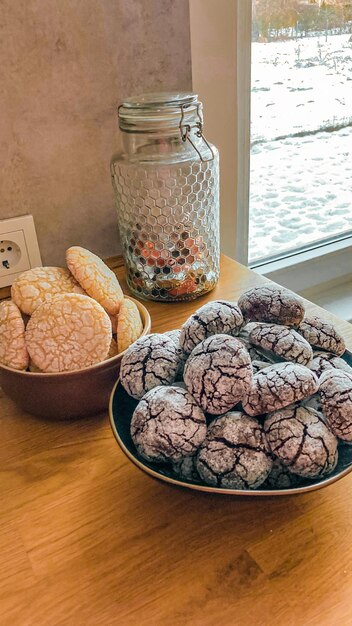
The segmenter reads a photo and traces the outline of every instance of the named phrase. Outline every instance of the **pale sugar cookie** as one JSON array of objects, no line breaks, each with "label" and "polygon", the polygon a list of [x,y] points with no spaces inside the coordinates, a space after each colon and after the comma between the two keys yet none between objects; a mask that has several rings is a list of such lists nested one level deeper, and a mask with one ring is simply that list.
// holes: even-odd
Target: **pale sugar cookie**
[{"label": "pale sugar cookie", "polygon": [[76,294],[60,294],[38,307],[34,312],[26,327],[25,338],[28,351],[33,362],[39,369],[45,372],[60,372],[80,369],[99,362],[105,359],[109,351],[112,335],[110,318],[98,302],[87,296]]},{"label": "pale sugar cookie", "polygon": [[111,341],[109,351],[107,356],[106,359],[112,358],[118,354],[118,347],[116,341],[112,337]]},{"label": "pale sugar cookie", "polygon": [[109,315],[110,320],[112,325],[112,334],[115,335],[116,335],[117,331],[117,322],[118,316],[116,315]]},{"label": "pale sugar cookie", "polygon": [[124,298],[121,304],[117,324],[117,344],[119,353],[126,349],[135,341],[139,338],[142,333],[143,328],[139,310],[135,303],[131,300]]},{"label": "pale sugar cookie", "polygon": [[31,315],[37,307],[57,294],[74,292],[84,294],[85,292],[66,268],[54,267],[36,267],[22,273],[14,282],[11,288],[11,295],[13,300],[21,310],[27,315]]},{"label": "pale sugar cookie", "polygon": [[28,368],[30,372],[35,373],[40,373],[42,372],[34,363],[30,358],[29,362],[29,366]]},{"label": "pale sugar cookie", "polygon": [[6,300],[0,303],[0,363],[15,369],[24,370],[28,367],[29,357],[25,342],[25,326],[19,309],[13,301]]},{"label": "pale sugar cookie", "polygon": [[120,304],[123,298],[123,293],[116,276],[100,258],[88,250],[78,246],[73,246],[66,251],[66,259],[68,267],[76,279],[89,296],[97,300],[110,315],[114,315],[119,312]]}]

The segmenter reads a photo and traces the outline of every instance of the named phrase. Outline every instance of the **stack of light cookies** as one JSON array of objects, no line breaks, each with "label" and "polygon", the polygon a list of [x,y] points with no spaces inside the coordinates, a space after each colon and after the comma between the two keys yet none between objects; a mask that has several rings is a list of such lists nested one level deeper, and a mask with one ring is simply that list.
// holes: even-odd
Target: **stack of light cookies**
[{"label": "stack of light cookies", "polygon": [[283,288],[270,285],[251,289],[242,294],[237,303],[222,301],[209,302],[196,311],[179,330],[142,337],[127,350],[121,362],[120,380],[127,393],[139,401],[131,419],[131,436],[139,455],[148,462],[171,464],[172,472],[183,480],[231,489],[288,488],[329,475],[337,466],[339,445],[352,442],[352,369],[341,356],[345,350],[344,340],[330,322],[317,317],[306,316],[302,299]]},{"label": "stack of light cookies", "polygon": [[10,368],[35,372],[61,372],[77,370],[101,362],[122,352],[142,334],[142,323],[138,309],[133,301],[125,298],[116,276],[99,257],[82,247],[75,246],[68,249],[66,253],[67,268],[51,267],[38,267],[24,272],[14,282],[11,289],[11,300],[0,301],[0,363]]}]

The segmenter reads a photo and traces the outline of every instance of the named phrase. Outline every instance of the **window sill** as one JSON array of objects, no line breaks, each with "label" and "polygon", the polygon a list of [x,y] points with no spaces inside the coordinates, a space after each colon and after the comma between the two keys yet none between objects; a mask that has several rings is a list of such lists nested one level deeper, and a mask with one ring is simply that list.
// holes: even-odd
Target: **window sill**
[{"label": "window sill", "polygon": [[341,281],[344,277],[350,276],[352,264],[352,237],[347,237],[341,240],[311,249],[303,252],[293,253],[281,259],[262,263],[253,263],[249,268],[262,275],[297,292],[313,288],[328,282],[337,280]]},{"label": "window sill", "polygon": [[301,291],[302,296],[334,314],[340,318],[352,323],[352,279],[350,276],[349,279],[342,282],[339,280],[329,282],[314,288]]}]

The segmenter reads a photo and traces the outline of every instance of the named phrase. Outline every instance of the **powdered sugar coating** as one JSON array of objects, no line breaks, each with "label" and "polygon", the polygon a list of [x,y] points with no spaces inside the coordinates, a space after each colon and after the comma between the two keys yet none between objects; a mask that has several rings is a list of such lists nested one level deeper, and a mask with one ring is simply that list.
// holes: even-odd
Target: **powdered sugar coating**
[{"label": "powdered sugar coating", "polygon": [[0,363],[14,369],[24,370],[28,367],[29,361],[29,357],[25,342],[25,325],[18,307],[12,300],[5,300],[0,303]]},{"label": "powdered sugar coating", "polygon": [[217,419],[210,425],[206,438],[198,451],[196,466],[201,477],[207,484],[219,487],[239,489],[254,489],[259,487],[266,479],[272,467],[272,460],[269,448],[267,444],[263,429],[257,421],[239,412],[230,412],[222,417]]},{"label": "powdered sugar coating", "polygon": [[224,413],[235,406],[246,394],[250,387],[252,379],[252,369],[249,354],[240,341],[227,335],[219,334],[210,337],[203,341],[193,350],[186,363],[184,374],[184,381],[189,391],[204,411],[217,415]]},{"label": "powdered sugar coating", "polygon": [[129,395],[137,399],[141,399],[145,393],[157,386],[171,384],[175,379],[179,363],[176,346],[171,339],[162,334],[155,333],[140,338],[133,344],[128,349],[121,360],[120,379],[122,385]]},{"label": "powdered sugar coating", "polygon": [[112,336],[110,319],[99,303],[87,296],[73,293],[56,295],[51,300],[40,305],[34,312],[26,327],[25,339],[29,354],[35,365],[44,372],[58,372],[74,370],[90,366],[105,359],[109,351]]},{"label": "powdered sugar coating", "polygon": [[167,331],[163,334],[170,338],[174,342],[176,346],[179,360],[179,365],[177,373],[177,378],[182,378],[184,369],[188,356],[183,350],[180,345],[180,341],[181,329],[175,329],[170,331]]},{"label": "powdered sugar coating", "polygon": [[208,337],[217,334],[228,334],[233,336],[238,334],[243,323],[243,317],[239,308],[235,303],[221,300],[208,302],[191,315],[181,328],[180,345],[186,354],[189,354],[197,345]]},{"label": "powdered sugar coating", "polygon": [[123,298],[118,316],[117,325],[117,344],[119,353],[125,350],[135,341],[139,338],[143,330],[143,327],[139,311],[137,306],[133,301],[126,298]]},{"label": "powdered sugar coating", "polygon": [[343,354],[346,348],[344,339],[342,337],[331,322],[323,319],[317,316],[313,316],[309,317],[306,317],[297,328],[298,332],[314,347],[321,348],[329,352],[332,352],[339,356]]},{"label": "powdered sugar coating", "polygon": [[21,310],[27,315],[31,315],[39,305],[50,300],[54,295],[65,293],[74,293],[85,294],[84,290],[77,282],[72,274],[66,268],[54,267],[36,267],[23,272],[20,276],[16,278],[11,288],[11,295],[13,300]]},{"label": "powdered sugar coating", "polygon": [[352,442],[352,376],[343,371],[337,370],[327,370],[322,375],[320,379],[320,395],[323,411],[327,419],[329,427],[336,436],[347,442]]},{"label": "powdered sugar coating", "polygon": [[73,246],[66,251],[66,259],[67,265],[73,275],[88,295],[97,300],[108,313],[112,315],[119,313],[120,304],[123,299],[123,293],[116,276],[112,270],[97,256],[88,250],[79,246]]},{"label": "powdered sugar coating", "polygon": [[259,324],[250,332],[249,339],[253,344],[271,352],[285,360],[299,363],[306,365],[310,364],[313,358],[313,352],[312,348],[306,340],[298,333],[294,330],[283,325],[265,324]]},{"label": "powdered sugar coating", "polygon": [[297,295],[290,291],[281,287],[269,284],[264,286],[252,288],[244,292],[238,300],[238,304],[246,320],[274,323],[290,326],[294,326],[300,323],[304,316],[304,307],[301,299]]},{"label": "powdered sugar coating", "polygon": [[296,363],[287,362],[270,366],[260,371],[254,375],[252,387],[242,403],[244,411],[250,415],[255,416],[272,412],[290,405],[303,399],[315,393],[318,388],[318,381],[314,373],[304,366]]},{"label": "powdered sugar coating", "polygon": [[268,416],[264,423],[264,428],[269,445],[272,451],[287,468],[300,476],[310,478],[315,478],[329,474],[335,468],[338,456],[337,449],[337,440],[335,436],[326,426],[323,418],[317,411],[303,407],[291,407],[274,413]]},{"label": "powdered sugar coating", "polygon": [[206,422],[204,414],[192,397],[187,391],[178,387],[169,387],[159,386],[146,393],[134,411],[131,422],[131,436],[139,454],[148,460],[156,462],[177,461],[194,453],[200,446],[206,435]]}]

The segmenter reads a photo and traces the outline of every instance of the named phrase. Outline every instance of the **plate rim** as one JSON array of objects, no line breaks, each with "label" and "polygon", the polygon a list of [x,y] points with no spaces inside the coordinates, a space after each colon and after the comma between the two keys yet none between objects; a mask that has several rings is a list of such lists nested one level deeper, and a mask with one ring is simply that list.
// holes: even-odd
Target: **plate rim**
[{"label": "plate rim", "polygon": [[244,497],[248,496],[265,497],[273,497],[291,495],[297,495],[319,490],[332,484],[341,479],[352,471],[352,464],[337,475],[328,477],[317,484],[312,484],[300,487],[293,487],[285,489],[255,490],[243,489],[245,490],[217,487],[187,482],[161,474],[145,465],[130,452],[122,440],[116,428],[113,416],[113,401],[117,388],[120,383],[119,376],[111,392],[109,400],[109,419],[111,428],[115,438],[122,451],[133,464],[145,473],[163,482],[179,487],[196,491],[215,494],[240,496]]}]

